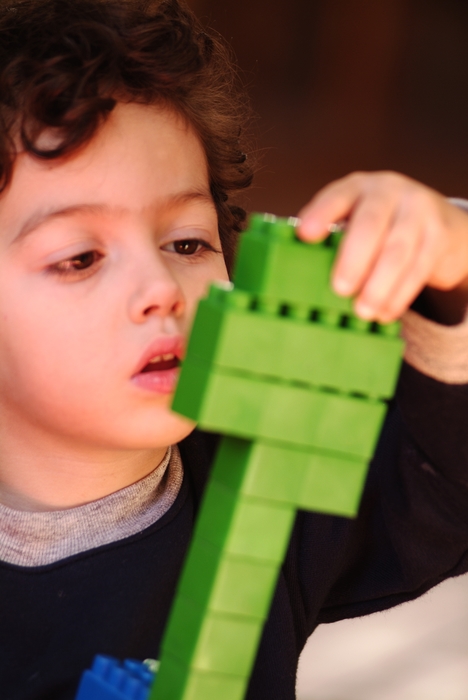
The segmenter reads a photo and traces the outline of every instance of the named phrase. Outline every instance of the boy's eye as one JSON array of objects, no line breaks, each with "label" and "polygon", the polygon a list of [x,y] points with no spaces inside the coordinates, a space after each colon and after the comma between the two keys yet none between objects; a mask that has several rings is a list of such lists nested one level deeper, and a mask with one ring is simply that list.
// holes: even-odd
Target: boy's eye
[{"label": "boy's eye", "polygon": [[197,239],[188,239],[186,240],[182,240],[174,241],[171,245],[174,251],[179,254],[188,256],[193,255],[200,251],[202,248],[207,249],[210,247],[205,243]]},{"label": "boy's eye", "polygon": [[94,251],[87,251],[66,260],[61,261],[51,266],[51,270],[61,275],[78,275],[82,272],[85,272],[94,266],[103,257],[99,252],[92,250]]},{"label": "boy's eye", "polygon": [[213,254],[213,253],[222,255],[222,251],[217,249],[209,240],[206,240],[206,236],[200,231],[201,236],[199,238],[196,234],[198,233],[197,229],[193,229],[190,233],[193,235],[189,238],[181,238],[173,240],[163,245],[161,250],[188,258],[193,258],[193,261],[202,259],[207,255]]}]

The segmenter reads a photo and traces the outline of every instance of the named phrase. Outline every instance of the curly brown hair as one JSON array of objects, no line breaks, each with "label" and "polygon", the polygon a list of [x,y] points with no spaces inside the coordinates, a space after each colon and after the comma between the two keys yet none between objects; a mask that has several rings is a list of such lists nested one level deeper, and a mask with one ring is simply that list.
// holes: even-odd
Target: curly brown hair
[{"label": "curly brown hair", "polygon": [[[232,262],[236,236],[245,219],[245,210],[229,202],[229,196],[251,184],[253,169],[241,144],[249,117],[247,102],[239,84],[229,51],[219,37],[204,30],[191,11],[179,0],[0,0],[0,193],[11,181],[16,156],[15,139],[19,140],[24,150],[38,159],[57,159],[67,156],[90,141],[100,126],[119,101],[172,106],[190,122],[201,140],[207,157],[211,191],[217,211],[222,245],[228,268]],[[52,147],[41,149],[41,134],[52,129],[56,137]]]}]

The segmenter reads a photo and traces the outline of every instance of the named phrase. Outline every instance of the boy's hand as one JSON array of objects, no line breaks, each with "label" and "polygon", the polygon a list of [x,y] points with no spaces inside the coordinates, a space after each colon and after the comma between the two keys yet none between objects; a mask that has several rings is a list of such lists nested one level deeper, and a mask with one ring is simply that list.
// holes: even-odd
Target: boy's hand
[{"label": "boy's hand", "polygon": [[299,214],[302,221],[299,227],[299,236],[306,241],[316,241],[326,237],[331,223],[346,220],[346,235],[339,252],[332,279],[333,288],[338,294],[356,296],[356,311],[361,317],[386,322],[398,319],[425,286],[439,290],[455,290],[452,295],[447,295],[447,309],[456,298],[458,304],[465,303],[468,298],[468,215],[450,203],[439,193],[407,177],[391,172],[374,173],[355,173],[332,183],[321,190]]}]

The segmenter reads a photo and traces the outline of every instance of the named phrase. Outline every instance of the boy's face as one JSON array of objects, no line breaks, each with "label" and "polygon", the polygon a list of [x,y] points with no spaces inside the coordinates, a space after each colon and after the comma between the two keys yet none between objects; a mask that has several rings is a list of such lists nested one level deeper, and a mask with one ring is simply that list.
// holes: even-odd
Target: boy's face
[{"label": "boy's face", "polygon": [[228,279],[219,241],[216,211],[210,196],[205,154],[195,133],[173,112],[154,107],[119,104],[91,144],[65,161],[40,162],[22,153],[17,160],[12,184],[0,198],[0,420],[5,427],[26,434],[30,426],[49,437],[78,445],[114,449],[142,449],[164,447],[181,439],[189,433],[193,425],[169,411],[177,374],[174,357],[181,356],[197,302],[212,279]]}]

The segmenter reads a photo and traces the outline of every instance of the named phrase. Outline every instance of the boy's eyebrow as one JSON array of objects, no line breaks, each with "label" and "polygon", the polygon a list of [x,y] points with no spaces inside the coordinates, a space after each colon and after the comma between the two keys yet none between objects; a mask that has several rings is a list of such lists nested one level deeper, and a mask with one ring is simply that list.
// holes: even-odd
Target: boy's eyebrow
[{"label": "boy's eyebrow", "polygon": [[[71,216],[80,213],[93,213],[100,214],[117,213],[125,210],[120,207],[112,207],[106,204],[99,204],[84,203],[66,206],[56,209],[52,209],[34,212],[23,224],[12,242],[18,242],[23,239],[47,221],[60,217]],[[169,206],[179,205],[198,200],[204,201],[214,207],[213,199],[209,191],[201,190],[190,190],[167,197],[164,203]]]}]

